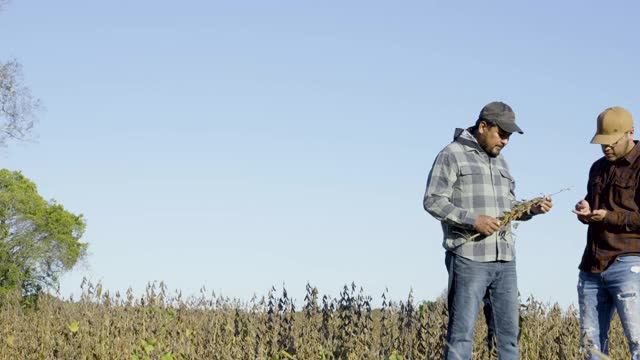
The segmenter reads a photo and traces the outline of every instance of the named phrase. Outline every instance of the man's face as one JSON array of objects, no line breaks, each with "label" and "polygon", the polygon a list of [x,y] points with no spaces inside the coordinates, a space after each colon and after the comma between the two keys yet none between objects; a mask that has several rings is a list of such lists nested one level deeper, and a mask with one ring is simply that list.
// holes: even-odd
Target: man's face
[{"label": "man's face", "polygon": [[630,152],[634,146],[633,137],[633,128],[631,131],[625,132],[621,138],[614,143],[610,144],[602,144],[601,148],[604,155],[607,160],[612,162],[620,159]]},{"label": "man's face", "polygon": [[490,157],[495,157],[499,155],[501,151],[507,144],[511,135],[512,134],[501,129],[497,125],[490,126],[483,121],[479,124],[477,141],[480,145]]}]

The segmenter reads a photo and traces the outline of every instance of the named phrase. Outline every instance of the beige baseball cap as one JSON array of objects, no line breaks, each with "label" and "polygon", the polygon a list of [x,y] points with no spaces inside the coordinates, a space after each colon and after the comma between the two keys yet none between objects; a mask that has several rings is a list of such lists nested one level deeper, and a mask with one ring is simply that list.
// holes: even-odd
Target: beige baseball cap
[{"label": "beige baseball cap", "polygon": [[623,136],[627,132],[633,128],[633,121],[631,113],[622,107],[610,107],[600,113],[597,119],[597,131],[591,141],[592,144],[613,144]]}]

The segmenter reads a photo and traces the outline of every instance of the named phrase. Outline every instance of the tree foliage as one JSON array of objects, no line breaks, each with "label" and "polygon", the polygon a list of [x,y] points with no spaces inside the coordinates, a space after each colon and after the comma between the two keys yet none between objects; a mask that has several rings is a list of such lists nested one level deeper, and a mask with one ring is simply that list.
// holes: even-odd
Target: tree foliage
[{"label": "tree foliage", "polygon": [[63,206],[53,201],[47,201],[38,194],[35,184],[18,172],[1,169],[0,174],[0,293],[21,289],[24,295],[38,294],[44,288],[57,287],[60,275],[71,268],[86,255],[87,244],[80,241],[85,228],[85,222],[82,216],[73,214],[65,210]]}]

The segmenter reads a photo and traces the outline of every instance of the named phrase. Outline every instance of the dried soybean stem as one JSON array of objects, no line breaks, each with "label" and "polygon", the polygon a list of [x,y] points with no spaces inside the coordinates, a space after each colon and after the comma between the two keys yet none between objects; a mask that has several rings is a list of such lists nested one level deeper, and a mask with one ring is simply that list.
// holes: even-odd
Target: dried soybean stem
[{"label": "dried soybean stem", "polygon": [[[538,206],[543,203],[545,199],[551,199],[553,196],[562,192],[570,190],[570,188],[564,188],[557,192],[552,194],[546,195],[517,203],[511,210],[511,211],[502,216],[497,219],[500,223],[502,228],[506,227],[510,223],[513,221],[516,221],[526,214],[530,214],[530,210],[534,207]],[[483,234],[478,233],[468,238],[471,241]]]}]

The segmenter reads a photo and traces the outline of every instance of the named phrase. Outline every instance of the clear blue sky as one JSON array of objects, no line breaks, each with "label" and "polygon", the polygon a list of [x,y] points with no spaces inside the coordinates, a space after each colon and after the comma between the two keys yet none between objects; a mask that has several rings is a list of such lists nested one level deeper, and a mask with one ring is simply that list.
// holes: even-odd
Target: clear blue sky
[{"label": "clear blue sky", "polygon": [[47,107],[37,128],[38,140],[32,143],[11,143],[0,155],[3,167],[21,171],[37,184],[41,194],[86,217],[90,255],[84,265],[62,279],[62,295],[78,294],[83,276],[112,290],[143,290],[148,281],[163,280],[172,288],[195,294],[202,286],[227,296],[248,299],[285,283],[290,295],[302,301],[306,282],[318,287],[322,294],[337,295],[343,285],[354,281],[377,300],[387,286],[393,300],[405,299],[412,287],[417,300],[432,300],[447,287],[440,225],[421,208],[426,177],[437,152],[450,141],[455,127],[471,126],[484,103],[500,99],[512,105],[525,135],[514,135],[504,153],[517,180],[517,197],[529,198],[571,186],[574,190],[557,195],[552,213],[521,225],[517,232],[519,283],[521,293],[566,306],[576,302],[577,268],[585,242],[586,229],[569,211],[583,197],[589,165],[601,155],[598,146],[589,144],[598,112],[611,105],[624,106],[639,118],[639,5],[632,2],[554,2],[334,1],[76,1],[13,0],[0,15],[0,59],[16,58],[23,64],[26,82]]}]

